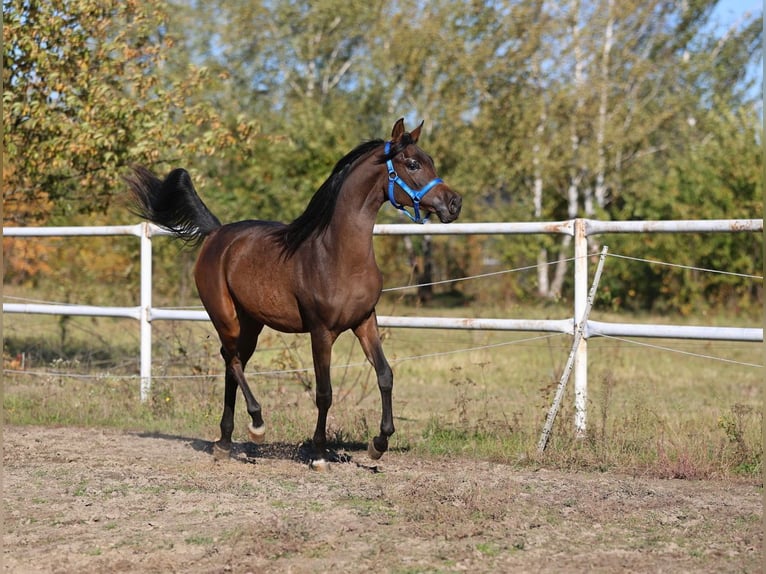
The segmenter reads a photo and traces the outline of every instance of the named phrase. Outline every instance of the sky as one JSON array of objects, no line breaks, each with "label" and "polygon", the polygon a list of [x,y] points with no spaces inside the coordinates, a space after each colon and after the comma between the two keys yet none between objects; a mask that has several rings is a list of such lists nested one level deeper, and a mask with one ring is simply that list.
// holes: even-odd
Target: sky
[{"label": "sky", "polygon": [[[730,26],[735,24],[741,21],[744,15],[748,12],[752,14],[763,14],[765,0],[720,0],[719,3],[713,13],[713,19],[718,20],[724,30]],[[753,77],[761,79],[761,85],[763,78],[763,62],[758,65],[754,66],[750,72]]]},{"label": "sky", "polygon": [[734,21],[746,12],[757,13],[763,11],[763,0],[720,0],[714,12],[715,15],[730,22]]}]

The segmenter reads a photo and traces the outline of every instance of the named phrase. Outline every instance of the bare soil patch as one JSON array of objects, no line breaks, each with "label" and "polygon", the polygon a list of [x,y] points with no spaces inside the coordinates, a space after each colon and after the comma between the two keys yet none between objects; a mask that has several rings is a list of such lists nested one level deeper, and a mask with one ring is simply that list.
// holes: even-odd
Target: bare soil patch
[{"label": "bare soil patch", "polygon": [[456,459],[425,459],[406,452],[390,452],[375,463],[353,445],[339,452],[341,461],[324,473],[309,470],[300,445],[237,445],[230,460],[215,462],[210,442],[193,438],[97,429],[34,427],[5,427],[3,440],[5,521],[3,567],[5,572],[183,572],[187,573],[250,572],[463,572],[758,572],[762,564],[762,487],[744,482],[662,480],[606,474],[519,470],[505,465]]}]

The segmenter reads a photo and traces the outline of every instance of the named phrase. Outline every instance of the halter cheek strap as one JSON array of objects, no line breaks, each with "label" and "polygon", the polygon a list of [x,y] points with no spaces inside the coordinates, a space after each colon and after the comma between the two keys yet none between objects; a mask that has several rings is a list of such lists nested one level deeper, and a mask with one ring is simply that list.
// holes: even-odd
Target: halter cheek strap
[{"label": "halter cheek strap", "polygon": [[[435,178],[418,190],[414,190],[407,185],[398,175],[393,166],[392,159],[388,159],[386,163],[388,174],[388,197],[391,204],[409,217],[414,223],[424,223],[427,218],[421,218],[419,207],[421,199],[434,187],[444,181],[440,178]],[[395,185],[397,185],[409,196],[413,203],[414,215],[409,212],[404,205],[400,204],[395,200],[394,193]],[[386,142],[384,151],[387,156],[390,150],[391,142]]]}]

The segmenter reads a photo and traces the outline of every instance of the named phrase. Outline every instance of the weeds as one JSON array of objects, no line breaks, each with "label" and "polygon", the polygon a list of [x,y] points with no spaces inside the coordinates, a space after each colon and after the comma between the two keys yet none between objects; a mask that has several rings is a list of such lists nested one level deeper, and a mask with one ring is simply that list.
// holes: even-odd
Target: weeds
[{"label": "weeds", "polygon": [[753,427],[762,428],[763,417],[761,412],[748,405],[738,403],[732,406],[730,412],[725,413],[718,418],[718,426],[724,433],[728,441],[728,445],[733,447],[732,469],[736,474],[751,475],[761,474],[763,447],[761,433],[753,432]]}]

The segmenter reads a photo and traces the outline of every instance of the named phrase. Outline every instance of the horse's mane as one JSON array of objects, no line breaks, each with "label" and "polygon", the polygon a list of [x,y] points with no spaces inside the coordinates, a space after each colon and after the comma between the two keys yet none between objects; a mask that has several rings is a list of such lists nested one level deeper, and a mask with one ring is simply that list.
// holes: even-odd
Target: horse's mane
[{"label": "horse's mane", "polygon": [[[384,140],[370,140],[362,143],[339,160],[333,169],[331,174],[315,193],[309,202],[304,212],[287,226],[276,228],[271,235],[282,244],[283,254],[287,257],[292,256],[304,241],[323,232],[329,224],[335,209],[339,192],[350,171],[351,166],[361,157],[369,153],[375,148],[384,144]],[[401,151],[402,147],[397,145],[396,149],[392,149],[386,157],[377,160],[382,163],[391,156]]]}]

